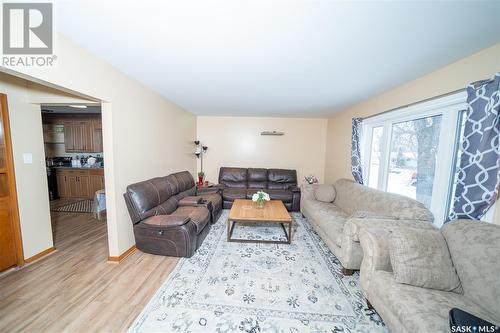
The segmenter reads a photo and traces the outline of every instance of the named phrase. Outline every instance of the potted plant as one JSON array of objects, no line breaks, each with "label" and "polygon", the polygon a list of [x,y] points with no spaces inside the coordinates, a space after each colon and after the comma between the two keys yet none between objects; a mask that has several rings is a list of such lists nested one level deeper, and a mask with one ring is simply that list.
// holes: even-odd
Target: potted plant
[{"label": "potted plant", "polygon": [[261,209],[264,207],[265,203],[265,201],[270,201],[270,199],[269,194],[263,191],[258,191],[257,193],[253,194],[252,199],[252,201],[256,203],[256,207],[260,209]]},{"label": "potted plant", "polygon": [[205,175],[203,171],[199,171],[201,172],[198,172],[198,183],[199,185],[203,185],[203,183],[204,175]]}]

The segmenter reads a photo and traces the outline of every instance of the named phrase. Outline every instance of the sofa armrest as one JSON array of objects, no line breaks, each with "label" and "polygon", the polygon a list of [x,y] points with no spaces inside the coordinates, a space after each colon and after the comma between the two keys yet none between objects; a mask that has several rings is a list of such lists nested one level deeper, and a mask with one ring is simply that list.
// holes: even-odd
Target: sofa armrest
[{"label": "sofa armrest", "polygon": [[158,216],[153,216],[149,218],[148,218],[141,223],[143,223],[147,225],[166,228],[177,227],[181,226],[189,222],[190,218],[186,216],[172,215],[156,215]]},{"label": "sofa armrest", "polygon": [[182,207],[183,206],[196,206],[202,202],[202,198],[201,197],[193,196],[188,196],[186,197],[185,197],[178,202],[178,206]]},{"label": "sofa armrest", "polygon": [[296,186],[291,186],[290,189],[291,192],[296,193],[300,193],[301,191],[300,187]]},{"label": "sofa armrest", "polygon": [[392,268],[390,260],[389,241],[390,231],[384,229],[370,228],[363,228],[360,232],[359,237],[361,246],[363,250],[363,258],[360,270],[360,282],[365,298],[369,292],[369,286],[373,273],[378,270],[392,272]]}]

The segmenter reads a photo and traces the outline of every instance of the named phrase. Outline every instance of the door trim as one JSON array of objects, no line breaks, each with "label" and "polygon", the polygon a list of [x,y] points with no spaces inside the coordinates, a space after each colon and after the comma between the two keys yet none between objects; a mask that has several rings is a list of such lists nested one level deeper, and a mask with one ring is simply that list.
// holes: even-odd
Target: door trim
[{"label": "door trim", "polygon": [[9,174],[8,181],[9,191],[11,199],[10,201],[14,236],[14,240],[16,256],[16,266],[23,266],[25,262],[24,257],[20,224],[15,175],[14,163],[13,156],[12,145],[7,98],[7,94],[0,93],[1,115],[3,119],[4,129],[4,135],[6,151],[6,161],[7,173]]}]

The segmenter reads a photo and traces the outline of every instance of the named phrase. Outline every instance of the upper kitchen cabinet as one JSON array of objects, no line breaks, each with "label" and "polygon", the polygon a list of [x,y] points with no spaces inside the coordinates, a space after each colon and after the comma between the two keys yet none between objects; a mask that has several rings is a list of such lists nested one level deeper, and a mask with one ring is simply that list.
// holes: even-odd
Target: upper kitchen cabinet
[{"label": "upper kitchen cabinet", "polygon": [[[72,153],[103,153],[102,136],[102,123],[99,115],[59,115],[44,116],[44,132],[50,128],[57,128],[57,126],[63,126],[63,140],[49,140],[45,139],[45,143],[64,144],[65,152]],[[43,136],[48,136],[45,132]]]}]

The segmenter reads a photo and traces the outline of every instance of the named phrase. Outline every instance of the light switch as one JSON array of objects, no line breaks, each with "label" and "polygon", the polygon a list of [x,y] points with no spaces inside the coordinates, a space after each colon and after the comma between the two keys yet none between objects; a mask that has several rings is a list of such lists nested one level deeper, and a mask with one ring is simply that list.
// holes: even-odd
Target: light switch
[{"label": "light switch", "polygon": [[24,164],[32,164],[33,162],[33,158],[32,153],[25,153],[24,152],[23,157]]}]

